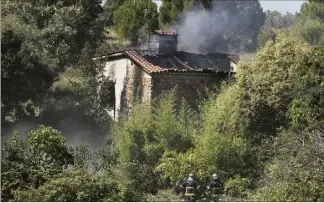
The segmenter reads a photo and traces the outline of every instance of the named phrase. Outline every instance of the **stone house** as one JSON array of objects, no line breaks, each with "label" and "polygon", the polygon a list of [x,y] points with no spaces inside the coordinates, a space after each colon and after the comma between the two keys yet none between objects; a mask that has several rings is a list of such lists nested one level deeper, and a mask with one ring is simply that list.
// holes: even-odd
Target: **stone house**
[{"label": "stone house", "polygon": [[177,51],[177,42],[178,34],[174,32],[168,32],[159,30],[154,33],[149,42],[148,49],[142,50],[130,50],[111,53],[105,56],[100,58],[104,65],[104,75],[115,81],[115,104],[116,118],[118,114],[124,107],[131,107],[135,97],[142,102],[149,103],[163,93],[175,88],[175,94],[178,102],[182,98],[186,99],[187,103],[196,108],[197,104],[198,95],[205,92],[206,88],[213,88],[219,84],[221,80],[229,78],[232,74],[236,72],[237,56],[223,53],[203,54],[190,53],[183,51]]}]

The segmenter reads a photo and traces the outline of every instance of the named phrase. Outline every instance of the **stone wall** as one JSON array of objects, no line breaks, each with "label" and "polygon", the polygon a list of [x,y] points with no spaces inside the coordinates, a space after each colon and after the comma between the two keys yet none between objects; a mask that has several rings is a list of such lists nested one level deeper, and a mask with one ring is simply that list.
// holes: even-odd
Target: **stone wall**
[{"label": "stone wall", "polygon": [[142,103],[150,103],[151,99],[151,76],[139,68],[133,63],[129,63],[131,64],[127,64],[126,84],[125,87],[125,105],[128,107],[132,106],[132,104],[137,101],[136,100]]},{"label": "stone wall", "polygon": [[[153,75],[153,77],[145,72],[130,60],[126,58],[122,59],[106,62],[105,66],[104,75],[113,80],[116,80],[115,90],[116,102],[116,120],[120,112],[124,110],[125,107],[131,107],[137,98],[138,102],[151,104],[152,99],[156,98],[161,94],[169,92],[171,89],[176,88],[176,97],[177,101],[181,101],[182,97],[186,99],[187,103],[194,107],[198,106],[199,95],[206,96],[206,88],[211,89],[219,86],[221,80],[229,76],[226,74],[220,74],[216,76],[200,75],[179,75],[173,74]],[[113,110],[108,113],[113,116]]]},{"label": "stone wall", "polygon": [[179,102],[182,98],[186,99],[187,103],[196,109],[198,106],[198,101],[200,95],[204,97],[206,96],[206,88],[210,89],[214,89],[219,87],[221,80],[227,77],[225,73],[224,75],[215,76],[183,75],[157,75],[153,77],[152,82],[153,80],[152,91],[152,98],[156,98],[160,95],[169,91],[175,87],[175,91],[176,100]]}]

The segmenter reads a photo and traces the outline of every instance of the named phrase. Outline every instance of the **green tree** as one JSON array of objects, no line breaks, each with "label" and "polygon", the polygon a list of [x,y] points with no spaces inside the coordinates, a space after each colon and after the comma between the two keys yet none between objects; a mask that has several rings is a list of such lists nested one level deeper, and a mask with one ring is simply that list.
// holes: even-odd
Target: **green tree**
[{"label": "green tree", "polygon": [[63,166],[72,163],[72,155],[69,153],[65,143],[66,140],[60,132],[50,127],[45,126],[41,125],[35,129],[30,132],[28,137],[28,141],[30,144],[31,153],[33,154],[33,158],[38,159],[37,161],[40,163],[51,164],[56,164],[59,166]]},{"label": "green tree", "polygon": [[291,123],[289,115],[290,105],[294,97],[294,81],[298,80],[293,73],[298,62],[302,57],[310,51],[310,47],[297,39],[291,39],[282,36],[274,43],[269,43],[261,50],[257,54],[252,62],[241,60],[236,77],[236,81],[231,84],[224,85],[220,92],[217,96],[211,97],[203,105],[201,116],[201,125],[193,148],[183,153],[165,152],[157,168],[163,175],[165,179],[170,177],[173,182],[186,177],[189,172],[195,171],[199,180],[208,180],[209,175],[216,171],[226,180],[232,178],[245,178],[249,185],[244,187],[252,188],[256,186],[256,181],[263,173],[264,168],[273,155],[273,137],[276,137],[281,128],[289,128]]},{"label": "green tree", "polygon": [[109,0],[111,1],[106,1],[106,2],[103,6],[104,11],[104,15],[108,22],[106,23],[109,25],[113,25],[113,13],[121,6],[127,1],[125,0]]},{"label": "green tree", "polygon": [[291,26],[293,24],[294,20],[294,15],[290,13],[283,14],[277,11],[273,11],[267,10],[266,13],[266,19],[264,24],[263,27],[268,28],[277,28],[275,29],[287,28]]},{"label": "green tree", "polygon": [[3,144],[1,156],[1,201],[8,201],[13,198],[12,191],[18,188],[23,189],[29,186],[25,183],[30,181],[28,179],[29,174],[26,166],[30,164],[31,159],[27,151],[27,142],[24,140],[18,137],[18,132],[15,132],[9,139],[6,143]]},{"label": "green tree", "polygon": [[[220,47],[226,46],[227,43],[227,51],[232,51],[237,52],[242,51],[247,52],[256,51],[256,45],[257,36],[259,32],[261,27],[264,23],[265,19],[265,15],[260,4],[258,0],[254,0],[252,1],[230,1],[228,2],[216,1],[212,8],[214,9],[213,13],[222,13],[222,17],[218,20],[220,21],[224,20],[224,21],[229,23],[230,26],[224,25],[224,29],[223,33],[219,39],[217,35],[217,39],[213,40],[215,47],[219,46]],[[210,50],[207,49],[207,51],[213,50],[212,46],[208,46]]]},{"label": "green tree", "polygon": [[302,5],[299,13],[297,13],[296,18],[296,22],[290,31],[290,35],[293,35],[298,37],[302,39],[302,40],[306,40],[309,44],[314,45],[320,45],[320,46],[324,44],[324,39],[323,35],[324,31],[323,29],[324,17],[323,19],[324,11],[324,5],[322,1],[307,1]]},{"label": "green tree", "polygon": [[148,31],[152,31],[158,28],[158,20],[157,5],[150,0],[139,0],[135,1],[131,0],[128,0],[114,12],[114,18],[113,16],[114,24],[118,34],[120,34],[123,38],[128,39],[134,44],[135,44],[144,40],[146,35]]},{"label": "green tree", "polygon": [[72,169],[70,169],[60,174],[58,178],[51,180],[43,185],[36,189],[23,190],[19,190],[15,191],[15,197],[14,201],[39,201],[43,202],[50,201],[65,201],[69,202],[80,201],[129,201],[141,200],[135,198],[138,198],[125,188],[121,187],[109,174],[104,173],[94,174],[90,174],[84,171]]},{"label": "green tree", "polygon": [[184,1],[182,0],[173,1],[167,0],[162,0],[162,4],[160,8],[159,9],[159,24],[161,28],[167,28],[167,27],[176,23],[180,21],[179,17],[183,11],[184,9]]},{"label": "green tree", "polygon": [[1,169],[2,200],[5,201],[13,200],[13,192],[16,190],[24,190],[30,188],[36,188],[53,178],[62,172],[63,168],[68,166],[69,164],[73,164],[73,158],[71,153],[69,153],[65,145],[65,138],[60,133],[60,132],[50,127],[40,126],[31,131],[27,141],[18,137],[18,132],[14,133],[7,143],[5,143],[2,149]]},{"label": "green tree", "polygon": [[1,76],[2,80],[2,95],[1,99],[2,107],[2,120],[5,121],[5,117],[9,115],[12,111],[16,111],[16,117],[21,117],[25,115],[25,109],[29,114],[33,114],[33,108],[24,108],[23,103],[31,100],[34,102],[39,102],[41,97],[45,95],[47,91],[54,81],[55,77],[59,74],[58,61],[57,59],[53,59],[46,48],[46,44],[38,39],[42,36],[41,35],[35,26],[24,24],[16,15],[10,15],[2,18],[1,37],[2,44],[1,48],[2,56],[2,72]]},{"label": "green tree", "polygon": [[167,28],[177,23],[180,24],[182,23],[183,19],[185,13],[190,11],[193,9],[198,9],[202,10],[210,8],[212,5],[212,1],[210,0],[162,0],[162,4],[159,10],[159,24],[161,28]]},{"label": "green tree", "polygon": [[323,1],[315,0],[309,0],[302,4],[299,14],[298,12],[298,17],[303,18],[309,18],[307,17],[314,19],[318,19],[322,22],[324,22],[324,16],[323,18],[324,9],[324,5]]},{"label": "green tree", "polygon": [[324,41],[323,34],[324,32],[323,27],[323,22],[324,6],[323,2],[319,1],[306,1],[301,7],[300,11],[294,16],[290,14],[282,15],[274,10],[273,12],[267,11],[267,18],[265,24],[262,29],[258,37],[259,47],[263,47],[268,40],[274,41],[279,33],[284,33],[291,37],[297,37],[302,40],[306,40],[309,44],[314,45],[323,45]]},{"label": "green tree", "polygon": [[286,131],[281,134],[276,142],[276,155],[270,165],[268,165],[264,179],[260,182],[261,186],[257,191],[250,196],[250,201],[313,201],[311,202],[323,201],[324,197],[323,186],[324,181],[323,178],[323,162],[324,153],[323,142],[323,134],[314,133],[305,131],[293,132],[295,131]]},{"label": "green tree", "polygon": [[[1,49],[3,66],[1,66],[2,72],[2,116],[3,120],[8,116],[19,118],[34,112],[30,104],[38,105],[58,75],[64,71],[66,67],[71,67],[83,60],[83,53],[86,52],[93,55],[95,50],[103,40],[104,19],[100,17],[101,10],[100,1],[85,1],[53,1],[49,2],[41,1],[4,1],[1,5],[3,20],[1,24],[1,35],[2,45]],[[26,102],[29,102],[26,109]]]},{"label": "green tree", "polygon": [[270,40],[275,41],[277,34],[281,29],[285,29],[289,28],[294,25],[295,17],[294,15],[290,13],[282,14],[280,12],[276,11],[269,11],[269,9],[266,13],[266,19],[264,24],[262,27],[258,36],[258,46],[260,47],[264,47],[264,46],[268,40]]},{"label": "green tree", "polygon": [[315,47],[309,52],[305,54],[298,60],[298,64],[294,67],[293,81],[292,81],[294,89],[293,90],[294,97],[290,105],[290,109],[289,111],[293,126],[300,130],[305,129],[313,130],[317,130],[321,129],[324,123],[324,114],[323,110],[324,106],[323,96],[324,92],[324,79],[323,75],[324,59],[324,51],[323,47]]},{"label": "green tree", "polygon": [[298,37],[303,40],[306,40],[310,45],[317,46],[322,46],[324,43],[324,36],[323,38],[324,31],[323,27],[324,23],[322,22],[318,19],[307,18],[305,19],[298,19],[297,21],[290,31],[289,31],[291,36],[292,35]]},{"label": "green tree", "polygon": [[287,126],[290,122],[287,113],[291,101],[293,97],[291,93],[293,87],[290,76],[291,76],[292,69],[301,56],[302,56],[310,50],[309,45],[295,38],[288,38],[284,36],[279,36],[275,43],[268,42],[264,48],[258,52],[253,62],[241,63],[237,76],[237,83],[243,90],[243,97],[244,99],[241,104],[242,116],[246,122],[243,128],[243,134],[251,138],[251,140],[262,138],[258,133],[275,136],[281,126]]},{"label": "green tree", "polygon": [[162,187],[162,182],[159,183],[160,179],[159,174],[154,169],[165,151],[171,150],[175,152],[182,152],[186,151],[193,146],[193,138],[197,124],[197,120],[193,111],[184,103],[179,105],[176,104],[173,91],[171,93],[163,96],[151,106],[144,104],[135,105],[131,110],[131,114],[126,119],[121,121],[116,127],[114,134],[114,138],[119,155],[118,158],[123,179],[124,184],[131,184],[133,189],[142,192],[156,193],[158,188]]},{"label": "green tree", "polygon": [[1,165],[2,165],[1,177],[2,191],[2,201],[75,201],[83,199],[89,201],[129,201],[141,198],[131,191],[124,185],[117,182],[118,178],[115,179],[116,174],[113,173],[116,162],[116,154],[112,147],[112,143],[107,143],[105,148],[97,152],[93,152],[85,145],[77,146],[68,148],[65,144],[65,139],[60,132],[50,127],[43,126],[39,126],[30,132],[27,139],[18,138],[18,132],[15,132],[5,144],[2,149]]},{"label": "green tree", "polygon": [[233,87],[218,95],[210,95],[209,99],[202,104],[202,111],[200,117],[201,120],[198,132],[192,135],[195,137],[194,146],[188,150],[181,153],[176,153],[176,151],[165,151],[157,168],[162,174],[164,179],[170,178],[173,184],[174,182],[183,180],[191,172],[195,172],[198,179],[202,181],[207,181],[210,177],[210,175],[216,171],[224,178],[230,177],[236,174],[245,174],[244,167],[249,162],[245,159],[247,148],[246,141],[236,134],[238,129],[235,129],[235,117],[238,116],[237,111],[239,106],[236,104],[239,100],[241,94],[237,92],[236,87]]},{"label": "green tree", "polygon": [[[271,133],[276,137],[272,147],[272,159],[267,160],[271,162],[266,165],[265,176],[260,183],[256,193],[252,193],[250,201],[281,201],[284,199],[290,201],[319,201],[323,198],[322,181],[322,152],[322,143],[323,113],[321,110],[323,107],[323,102],[321,98],[323,88],[322,85],[323,49],[319,47],[311,47],[290,39],[279,38],[274,45],[267,44],[265,48],[259,54],[263,52],[263,56],[269,58],[260,60],[260,54],[256,59],[263,63],[257,67],[265,78],[263,78],[254,71],[253,82],[258,82],[249,88],[250,96],[265,93],[264,97],[270,107],[274,107],[274,115],[267,113],[267,119],[271,118],[270,126],[277,126],[277,132]],[[238,74],[238,82],[247,86],[249,75],[241,79],[243,71],[249,71],[247,66],[243,66],[248,69],[241,69],[242,73]],[[275,47],[281,48],[271,54],[268,51]],[[262,71],[262,65],[268,66],[267,72]],[[266,64],[275,58],[277,58],[276,63]],[[260,84],[267,81],[273,81],[265,86]],[[281,123],[275,124],[274,120],[283,119]],[[276,68],[277,63],[282,68],[283,72]],[[289,56],[294,59],[290,61],[284,56]],[[259,110],[253,108],[252,112],[258,112]],[[251,133],[256,134],[260,129]],[[250,97],[251,102],[256,100]],[[285,103],[285,107],[280,105]]]}]

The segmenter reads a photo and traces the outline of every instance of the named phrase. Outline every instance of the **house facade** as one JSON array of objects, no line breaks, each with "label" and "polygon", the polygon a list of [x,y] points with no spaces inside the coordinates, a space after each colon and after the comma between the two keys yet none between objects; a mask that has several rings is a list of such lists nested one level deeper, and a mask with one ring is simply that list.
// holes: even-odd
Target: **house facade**
[{"label": "house facade", "polygon": [[177,33],[161,31],[156,31],[149,43],[148,49],[144,50],[129,50],[112,53],[100,58],[104,65],[104,75],[115,81],[115,113],[117,119],[119,113],[123,108],[131,107],[135,98],[140,102],[150,104],[152,100],[169,91],[175,87],[175,92],[176,100],[179,101],[183,98],[186,99],[187,103],[193,107],[197,107],[199,96],[204,94],[207,88],[212,89],[219,85],[222,80],[227,79],[236,72],[237,56],[222,53],[204,54],[198,54],[181,51],[177,51]]}]

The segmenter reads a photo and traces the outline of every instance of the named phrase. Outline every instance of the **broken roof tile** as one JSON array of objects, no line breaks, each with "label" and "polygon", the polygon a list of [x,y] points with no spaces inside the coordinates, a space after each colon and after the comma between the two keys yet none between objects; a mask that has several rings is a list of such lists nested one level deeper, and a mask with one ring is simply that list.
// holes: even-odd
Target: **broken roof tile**
[{"label": "broken roof tile", "polygon": [[226,54],[219,53],[215,54],[209,54],[207,55],[190,53],[178,51],[173,55],[160,55],[154,52],[145,50],[133,50],[131,51],[124,51],[125,55],[131,59],[135,63],[146,72],[150,74],[174,74],[207,75],[219,73],[226,73],[231,72],[230,66],[231,56]]},{"label": "broken roof tile", "polygon": [[155,30],[156,33],[163,35],[178,35],[178,33],[169,31],[161,30]]}]

